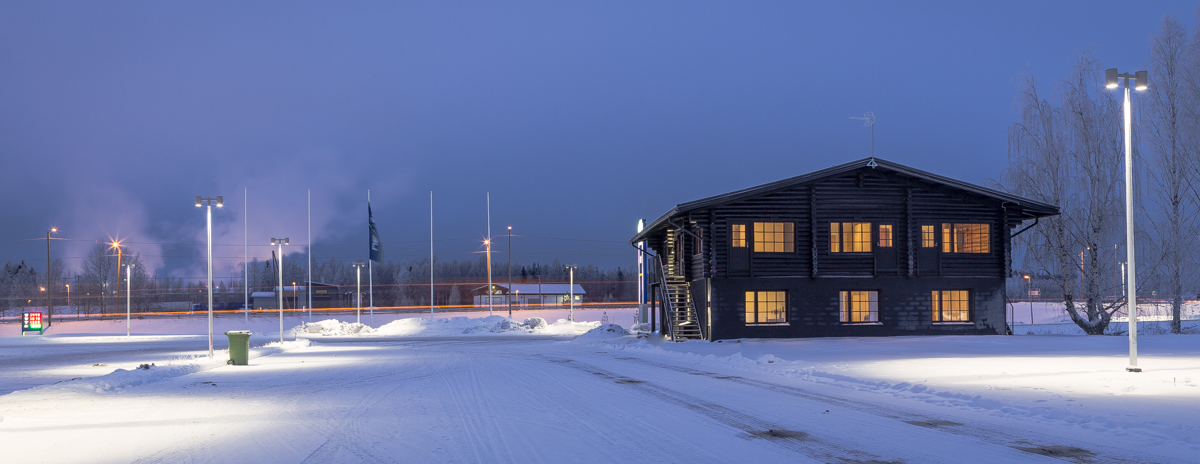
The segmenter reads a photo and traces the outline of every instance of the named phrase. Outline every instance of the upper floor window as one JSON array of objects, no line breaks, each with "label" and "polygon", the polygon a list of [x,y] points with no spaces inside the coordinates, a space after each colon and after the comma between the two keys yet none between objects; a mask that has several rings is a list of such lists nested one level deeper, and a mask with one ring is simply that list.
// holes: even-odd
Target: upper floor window
[{"label": "upper floor window", "polygon": [[840,291],[840,311],[841,315],[840,322],[847,323],[878,322],[878,291]]},{"label": "upper floor window", "polygon": [[936,248],[936,234],[934,225],[921,225],[921,246],[924,248]]},{"label": "upper floor window", "polygon": [[753,225],[754,252],[777,252],[790,253],[794,252],[794,244],[795,236],[793,223],[787,222],[755,222]]},{"label": "upper floor window", "polygon": [[878,242],[878,246],[882,248],[888,248],[893,246],[893,238],[892,225],[888,224],[879,224]]},{"label": "upper floor window", "polygon": [[696,236],[693,241],[693,255],[701,255],[703,252],[704,237],[704,233],[703,229],[696,229],[695,232]]},{"label": "upper floor window", "polygon": [[731,224],[731,247],[740,248],[746,247],[746,224]]},{"label": "upper floor window", "polygon": [[934,322],[966,322],[970,321],[969,317],[970,299],[970,292],[966,290],[958,290],[942,291],[934,290],[932,293],[932,317]]},{"label": "upper floor window", "polygon": [[942,223],[942,253],[990,253],[990,241],[989,224],[957,223]]},{"label": "upper floor window", "polygon": [[786,291],[749,291],[744,293],[746,299],[745,314],[746,324],[787,323]]},{"label": "upper floor window", "polygon": [[871,223],[867,222],[845,222],[839,223],[835,222],[830,224],[830,251],[835,253],[840,252],[871,252]]}]

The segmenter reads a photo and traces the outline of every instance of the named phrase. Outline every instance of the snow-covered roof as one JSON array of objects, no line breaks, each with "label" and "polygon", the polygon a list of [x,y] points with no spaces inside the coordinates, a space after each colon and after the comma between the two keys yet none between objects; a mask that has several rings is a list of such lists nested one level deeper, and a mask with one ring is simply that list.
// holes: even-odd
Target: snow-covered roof
[{"label": "snow-covered roof", "polygon": [[260,298],[273,297],[275,296],[275,292],[255,292],[251,293],[251,298]]},{"label": "snow-covered roof", "polygon": [[[572,293],[572,284],[512,284],[512,291],[516,293],[530,295],[547,294],[560,295]],[[494,285],[500,293],[508,293],[508,285],[496,283]],[[580,284],[573,284],[574,294],[586,294],[586,292]],[[483,291],[488,287],[485,285],[473,289],[472,291]]]}]

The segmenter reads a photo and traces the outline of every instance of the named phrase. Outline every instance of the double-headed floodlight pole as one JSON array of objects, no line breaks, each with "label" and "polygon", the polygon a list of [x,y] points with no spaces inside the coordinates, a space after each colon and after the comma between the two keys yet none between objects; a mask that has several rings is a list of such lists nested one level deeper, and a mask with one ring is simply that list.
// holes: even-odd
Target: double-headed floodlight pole
[{"label": "double-headed floodlight pole", "polygon": [[223,207],[223,196],[207,197],[195,196],[195,207],[207,206],[206,218],[207,244],[207,279],[208,301],[207,307],[208,327],[208,336],[209,356],[211,359],[214,355],[213,344],[213,277],[212,230],[212,217],[211,212],[214,201],[217,207]]},{"label": "double-headed floodlight pole", "polygon": [[1124,79],[1124,102],[1123,107],[1126,214],[1127,268],[1127,281],[1126,298],[1128,309],[1129,365],[1126,370],[1130,372],[1142,372],[1137,365],[1137,305],[1135,261],[1135,239],[1133,197],[1133,179],[1131,122],[1132,124],[1130,90],[1131,79],[1136,90],[1143,91],[1148,88],[1148,72],[1143,70],[1135,73],[1119,73],[1115,67],[1105,71],[1106,85],[1107,89],[1116,89]]},{"label": "double-headed floodlight pole", "polygon": [[284,325],[283,320],[283,285],[282,262],[283,257],[282,252],[282,246],[290,243],[289,238],[271,238],[271,245],[276,245],[278,248],[278,252],[277,269],[279,289],[278,296],[279,311],[280,343],[284,341],[283,329]]},{"label": "double-headed floodlight pole", "polygon": [[130,335],[131,321],[131,292],[132,268],[135,265],[131,263],[126,265],[127,270],[126,274],[127,286],[127,337],[131,336]]},{"label": "double-headed floodlight pole", "polygon": [[361,323],[361,274],[361,270],[366,264],[360,260],[352,263],[352,266],[356,268],[356,322]]}]

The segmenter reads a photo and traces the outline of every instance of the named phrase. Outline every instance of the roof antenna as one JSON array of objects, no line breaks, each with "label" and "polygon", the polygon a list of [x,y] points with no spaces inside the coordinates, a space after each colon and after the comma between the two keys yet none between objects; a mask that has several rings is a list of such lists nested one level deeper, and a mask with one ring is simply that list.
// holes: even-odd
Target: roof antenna
[{"label": "roof antenna", "polygon": [[872,145],[871,156],[867,164],[868,167],[874,168],[878,165],[875,160],[874,126],[875,117],[872,111],[865,112],[862,117],[850,117],[850,119],[860,120],[864,121],[864,127],[871,127],[871,135]]}]

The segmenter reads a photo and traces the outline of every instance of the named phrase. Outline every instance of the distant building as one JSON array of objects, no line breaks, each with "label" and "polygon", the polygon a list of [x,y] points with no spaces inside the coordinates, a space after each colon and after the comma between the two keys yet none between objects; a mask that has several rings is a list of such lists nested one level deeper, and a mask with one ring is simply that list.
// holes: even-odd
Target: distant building
[{"label": "distant building", "polygon": [[647,246],[649,298],[655,308],[648,321],[677,340],[697,339],[944,334],[1002,334],[1006,332],[1005,285],[1011,269],[1011,239],[1033,225],[1038,218],[1060,214],[1058,207],[878,159],[870,158],[738,191],[679,204],[649,224],[630,241],[636,246]]},{"label": "distant building", "polygon": [[[583,302],[586,291],[578,284],[545,284],[512,284],[511,290],[507,284],[493,284],[492,301],[492,307],[506,307],[511,299],[513,307],[562,307],[569,306],[572,289],[575,297],[575,305],[579,306]],[[472,290],[475,307],[488,307],[488,302],[487,286],[481,286]]]}]

